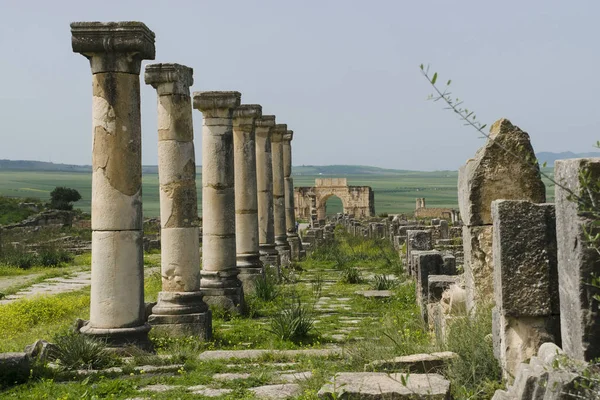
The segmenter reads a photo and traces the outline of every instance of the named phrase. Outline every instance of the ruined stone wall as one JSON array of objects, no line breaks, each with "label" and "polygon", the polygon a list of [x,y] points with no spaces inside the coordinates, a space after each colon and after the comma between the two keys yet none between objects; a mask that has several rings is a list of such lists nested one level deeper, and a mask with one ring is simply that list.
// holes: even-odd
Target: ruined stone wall
[{"label": "ruined stone wall", "polygon": [[452,209],[448,208],[420,208],[414,211],[414,218],[437,218],[451,220],[452,214]]}]

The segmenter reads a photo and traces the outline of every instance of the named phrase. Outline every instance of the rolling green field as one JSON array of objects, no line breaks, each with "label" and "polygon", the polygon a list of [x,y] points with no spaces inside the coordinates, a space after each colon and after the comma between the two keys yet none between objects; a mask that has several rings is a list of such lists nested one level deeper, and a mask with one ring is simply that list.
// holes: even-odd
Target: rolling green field
[{"label": "rolling green field", "polygon": [[[315,175],[308,171],[293,176],[295,186],[314,186],[315,178],[346,177],[349,185],[362,186],[371,186],[375,193],[375,213],[408,213],[414,210],[416,197],[425,197],[427,207],[446,207],[457,208],[457,171],[445,171],[427,172],[382,170],[382,173],[373,172],[367,173],[334,175],[330,174]],[[76,189],[81,193],[83,199],[74,206],[89,212],[91,195],[91,172],[24,171],[0,170],[0,195],[12,197],[32,197],[49,201],[50,193],[56,186],[64,186]],[[143,205],[145,218],[159,216],[159,202],[158,175],[154,173],[145,173],[143,177]],[[327,214],[341,212],[341,201],[333,196],[327,203]],[[553,199],[554,188],[547,182],[548,202]],[[198,173],[197,180],[199,201],[201,199],[201,178]],[[551,168],[545,171],[551,173]]]}]

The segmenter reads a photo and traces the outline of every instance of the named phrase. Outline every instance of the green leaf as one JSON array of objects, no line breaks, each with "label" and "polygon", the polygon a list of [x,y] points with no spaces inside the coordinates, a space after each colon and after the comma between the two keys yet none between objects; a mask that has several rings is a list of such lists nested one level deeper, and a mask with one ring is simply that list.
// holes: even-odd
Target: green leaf
[{"label": "green leaf", "polygon": [[420,69],[423,70],[424,70],[424,65],[422,64],[420,64]]},{"label": "green leaf", "polygon": [[435,72],[431,81],[431,84],[434,85],[435,85],[435,84],[437,80],[438,75],[437,72],[436,73]]},{"label": "green leaf", "polygon": [[545,168],[547,166],[547,162],[543,162],[542,167],[543,168]]},{"label": "green leaf", "polygon": [[447,82],[447,86],[450,86],[451,82],[451,80],[448,80]]}]

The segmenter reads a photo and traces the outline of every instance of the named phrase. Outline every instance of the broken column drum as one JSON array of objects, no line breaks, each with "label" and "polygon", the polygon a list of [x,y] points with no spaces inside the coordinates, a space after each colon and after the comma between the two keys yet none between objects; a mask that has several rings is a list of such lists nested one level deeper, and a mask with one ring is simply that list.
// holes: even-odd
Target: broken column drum
[{"label": "broken column drum", "polygon": [[291,142],[293,138],[293,131],[288,130],[283,136],[282,148],[283,146],[283,163],[284,181],[285,203],[285,216],[287,239],[290,249],[290,255],[292,260],[297,261],[300,259],[301,242],[298,235],[296,228],[294,196],[294,189],[293,178],[291,177],[292,171],[292,157]]},{"label": "broken column drum", "polygon": [[212,331],[211,314],[203,300],[200,290],[200,261],[196,182],[196,168],[193,138],[192,111],[189,87],[193,84],[193,69],[177,64],[153,64],[146,67],[145,82],[157,89],[158,99],[158,168],[160,191],[161,249],[161,264],[162,290],[158,295],[158,301],[149,318],[149,324],[170,334],[192,335],[209,340]]},{"label": "broken column drum", "polygon": [[[289,252],[290,248],[287,239],[286,229],[285,210],[284,176],[283,163],[283,135],[287,133],[287,124],[276,124],[272,132],[272,154],[273,176],[273,192],[274,214],[274,229],[276,249],[279,251],[280,257],[289,260]],[[286,262],[282,259],[282,264]]]},{"label": "broken column drum", "polygon": [[202,232],[203,260],[201,274],[201,290],[207,303],[230,311],[239,312],[244,311],[244,298],[242,284],[238,277],[236,262],[234,159],[232,118],[234,110],[240,105],[241,94],[237,92],[195,92],[193,96],[193,107],[203,112],[202,151],[203,168],[202,175]]},{"label": "broken column drum", "polygon": [[71,24],[72,49],[89,59],[93,76],[92,81],[93,96],[92,109],[93,128],[92,187],[92,273],[90,311],[90,321],[81,329],[81,333],[105,339],[112,347],[133,343],[141,347],[149,347],[147,334],[151,326],[145,323],[143,283],[143,226],[142,215],[140,95],[139,73],[142,59],[155,59],[154,33],[141,22],[76,22]]},{"label": "broken column drum", "polygon": [[257,181],[256,147],[255,140],[255,120],[262,116],[262,107],[258,105],[242,105],[234,111],[233,130],[235,189],[236,243],[238,276],[242,283],[246,293],[254,289],[254,281],[264,275],[263,265],[260,259],[259,243]]},{"label": "broken column drum", "polygon": [[275,124],[275,116],[271,115],[265,115],[255,120],[256,157],[258,210],[259,230],[259,248],[261,260],[265,266],[279,266],[279,255],[275,247],[274,230],[273,197],[273,184],[272,153],[271,132]]}]

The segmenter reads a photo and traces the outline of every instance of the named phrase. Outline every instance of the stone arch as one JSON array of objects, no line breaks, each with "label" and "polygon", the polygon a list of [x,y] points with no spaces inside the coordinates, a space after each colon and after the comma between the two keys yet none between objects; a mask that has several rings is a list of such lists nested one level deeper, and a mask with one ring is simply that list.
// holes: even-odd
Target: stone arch
[{"label": "stone arch", "polygon": [[367,186],[348,186],[345,178],[328,178],[324,179],[316,179],[315,187],[298,187],[294,189],[295,211],[297,218],[309,219],[312,205],[312,198],[314,197],[318,220],[326,219],[326,213],[325,202],[332,196],[336,196],[342,201],[343,211],[346,214],[351,214],[358,218],[371,216],[375,215],[374,202],[374,195],[371,187]]}]

